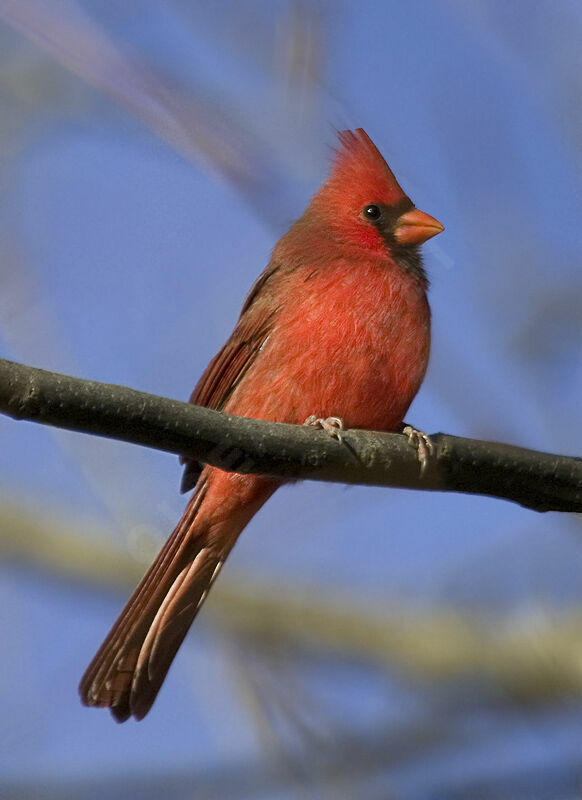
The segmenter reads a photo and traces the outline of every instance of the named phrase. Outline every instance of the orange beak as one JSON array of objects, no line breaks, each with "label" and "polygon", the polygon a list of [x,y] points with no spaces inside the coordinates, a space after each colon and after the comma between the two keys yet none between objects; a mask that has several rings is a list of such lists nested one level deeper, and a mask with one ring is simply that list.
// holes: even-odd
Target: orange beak
[{"label": "orange beak", "polygon": [[393,230],[393,234],[398,244],[415,244],[419,245],[443,231],[444,227],[437,219],[417,209],[414,209],[405,213],[399,217]]}]

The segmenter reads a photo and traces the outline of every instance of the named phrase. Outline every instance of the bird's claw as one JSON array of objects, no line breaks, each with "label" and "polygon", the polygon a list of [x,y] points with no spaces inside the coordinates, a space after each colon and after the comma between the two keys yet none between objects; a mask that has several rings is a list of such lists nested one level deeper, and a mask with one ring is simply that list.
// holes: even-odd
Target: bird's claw
[{"label": "bird's claw", "polygon": [[416,429],[410,425],[406,425],[401,432],[408,438],[408,443],[416,449],[418,459],[420,466],[420,475],[423,476],[427,466],[428,462],[434,451],[434,446],[428,435],[424,432]]},{"label": "bird's claw", "polygon": [[344,430],[342,418],[336,417],[320,418],[315,415],[311,415],[305,420],[304,425],[317,427],[323,429],[327,434],[336,439],[341,445],[342,441],[341,431]]}]

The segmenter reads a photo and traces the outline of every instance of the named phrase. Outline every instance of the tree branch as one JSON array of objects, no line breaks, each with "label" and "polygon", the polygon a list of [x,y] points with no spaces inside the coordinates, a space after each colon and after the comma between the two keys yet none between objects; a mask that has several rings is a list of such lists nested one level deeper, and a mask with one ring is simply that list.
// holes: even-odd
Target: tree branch
[{"label": "tree branch", "polygon": [[461,438],[438,433],[431,436],[434,452],[422,476],[415,451],[403,435],[354,430],[342,432],[342,443],[313,428],[247,419],[118,386],[70,377],[0,359],[0,412],[19,420],[28,420],[76,431],[112,438],[190,457],[229,471],[270,475],[286,479],[306,479],[346,483],[481,494],[510,500],[537,511],[582,511],[582,459],[547,454],[508,445]]}]

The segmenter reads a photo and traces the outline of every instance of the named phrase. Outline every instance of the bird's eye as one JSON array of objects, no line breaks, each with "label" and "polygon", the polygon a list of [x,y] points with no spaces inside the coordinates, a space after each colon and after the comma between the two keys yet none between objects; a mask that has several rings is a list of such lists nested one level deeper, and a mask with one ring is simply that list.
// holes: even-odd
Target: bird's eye
[{"label": "bird's eye", "polygon": [[364,217],[369,220],[374,222],[378,220],[381,216],[382,212],[379,206],[374,204],[370,204],[364,208],[363,213]]}]

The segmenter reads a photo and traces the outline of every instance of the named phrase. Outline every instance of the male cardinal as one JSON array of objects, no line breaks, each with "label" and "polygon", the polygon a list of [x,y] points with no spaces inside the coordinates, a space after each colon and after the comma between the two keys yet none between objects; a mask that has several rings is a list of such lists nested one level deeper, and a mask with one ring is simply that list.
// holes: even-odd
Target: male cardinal
[{"label": "male cardinal", "polygon": [[[418,246],[444,229],[437,220],[414,207],[364,129],[339,134],[339,148],[329,177],[312,199],[304,213],[275,246],[268,266],[250,290],[233,333],[205,370],[190,399],[194,403],[245,417],[299,424],[314,421],[333,433],[334,426],[391,431],[402,430],[403,418],[425,375],[430,345],[430,311],[426,294],[428,285]],[[184,491],[194,489],[180,521],[130,599],[82,678],[79,691],[85,705],[108,707],[117,721],[143,718],[151,708],[176,653],[241,531],[283,481],[261,476],[233,474],[187,460],[182,487]]]}]

